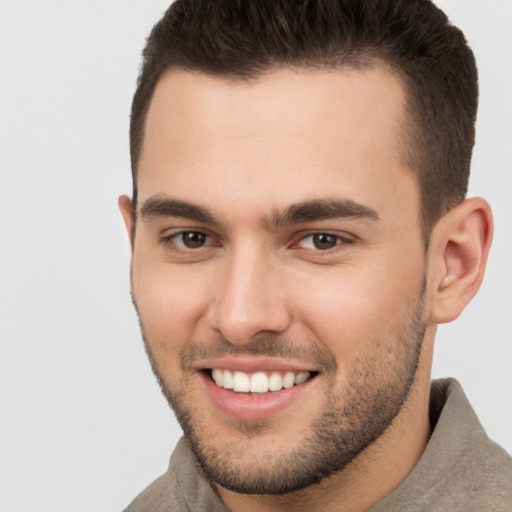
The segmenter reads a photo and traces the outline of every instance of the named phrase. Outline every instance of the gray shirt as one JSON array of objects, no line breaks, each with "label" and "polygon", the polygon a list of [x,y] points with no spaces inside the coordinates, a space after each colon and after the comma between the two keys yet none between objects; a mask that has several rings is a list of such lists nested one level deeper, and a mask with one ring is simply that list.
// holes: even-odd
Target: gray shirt
[{"label": "gray shirt", "polygon": [[[434,428],[431,438],[424,453],[411,473],[396,489],[366,512],[426,511],[431,512],[447,511],[512,512],[512,458],[500,447],[489,439],[469,403],[459,383],[451,378],[432,382],[430,409],[431,424]],[[152,483],[129,505],[125,512],[229,512],[200,471],[186,440],[182,438],[173,452],[167,472]]]}]

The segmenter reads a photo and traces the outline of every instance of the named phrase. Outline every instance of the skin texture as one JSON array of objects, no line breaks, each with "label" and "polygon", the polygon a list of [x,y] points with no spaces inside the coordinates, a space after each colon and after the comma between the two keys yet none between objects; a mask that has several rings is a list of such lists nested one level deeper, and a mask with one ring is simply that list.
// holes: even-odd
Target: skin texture
[{"label": "skin texture", "polygon": [[[484,200],[466,201],[436,225],[426,253],[420,227],[419,191],[413,173],[404,166],[400,153],[400,130],[404,112],[404,94],[398,81],[383,67],[329,70],[282,69],[245,82],[175,71],[167,73],[159,82],[149,110],[138,176],[137,224],[133,230],[130,199],[122,197],[119,202],[133,245],[132,290],[152,366],[203,466],[231,510],[297,510],[297,502],[311,511],[343,506],[345,510],[364,510],[384,497],[405,478],[421,455],[429,436],[428,405],[430,368],[436,323],[453,320],[475,293],[481,281],[492,230],[490,211]],[[258,417],[258,400],[254,400],[254,419],[226,413],[212,398],[205,368],[268,370],[271,365],[315,372],[315,377],[296,389],[296,394],[271,414]],[[318,205],[335,204],[336,215],[320,215]],[[292,215],[301,208],[308,214]],[[184,231],[192,242],[187,247]]]}]

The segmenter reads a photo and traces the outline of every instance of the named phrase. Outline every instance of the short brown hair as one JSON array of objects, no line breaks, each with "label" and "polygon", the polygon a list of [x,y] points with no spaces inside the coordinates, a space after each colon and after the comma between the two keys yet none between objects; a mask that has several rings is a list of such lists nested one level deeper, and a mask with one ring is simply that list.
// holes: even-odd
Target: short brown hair
[{"label": "short brown hair", "polygon": [[176,0],[152,30],[143,53],[143,61],[131,110],[130,142],[133,182],[134,216],[137,202],[137,166],[143,143],[145,120],[156,84],[164,72],[170,69],[182,69],[245,80],[282,66],[319,67],[358,66],[378,61],[385,63],[402,82],[407,98],[407,121],[404,126],[403,157],[410,168],[417,174],[422,202],[422,227],[426,240],[433,225],[442,215],[462,201],[466,195],[474,140],[478,95],[477,71],[473,54],[460,30],[449,23],[448,17],[429,0]]}]

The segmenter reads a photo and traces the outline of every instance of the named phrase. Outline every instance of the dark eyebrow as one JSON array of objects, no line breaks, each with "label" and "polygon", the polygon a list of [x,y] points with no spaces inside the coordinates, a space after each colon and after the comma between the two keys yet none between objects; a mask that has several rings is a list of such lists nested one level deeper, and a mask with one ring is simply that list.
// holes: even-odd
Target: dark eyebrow
[{"label": "dark eyebrow", "polygon": [[142,221],[146,221],[152,218],[165,217],[181,217],[203,223],[218,224],[211,213],[207,210],[191,203],[175,199],[156,196],[145,201],[140,210],[140,217]]},{"label": "dark eyebrow", "polygon": [[[351,200],[329,199],[307,201],[291,205],[282,211],[275,211],[267,218],[263,220],[263,225],[270,230],[275,230],[282,226],[304,223],[337,218],[351,218],[358,219],[362,218],[374,221],[380,220],[379,215],[374,209]],[[167,197],[155,196],[145,201],[140,210],[140,217],[143,222],[152,218],[165,217],[180,217],[203,223],[218,225],[219,223],[208,210],[192,203]]]},{"label": "dark eyebrow", "polygon": [[380,218],[376,210],[369,207],[350,200],[327,199],[308,201],[292,205],[284,211],[274,213],[267,224],[270,229],[275,229],[283,225],[297,224],[339,218],[367,219],[373,221],[378,221]]}]

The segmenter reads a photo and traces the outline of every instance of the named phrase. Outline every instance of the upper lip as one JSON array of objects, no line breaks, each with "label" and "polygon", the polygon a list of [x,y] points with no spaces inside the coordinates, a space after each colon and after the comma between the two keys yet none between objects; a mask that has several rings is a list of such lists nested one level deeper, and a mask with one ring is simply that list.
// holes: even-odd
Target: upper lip
[{"label": "upper lip", "polygon": [[244,357],[236,356],[225,356],[217,358],[199,361],[195,364],[196,370],[219,369],[225,369],[233,371],[240,371],[246,373],[254,373],[264,371],[271,371],[314,372],[319,370],[309,363],[303,363],[285,360],[277,358],[271,358],[263,356]]}]

